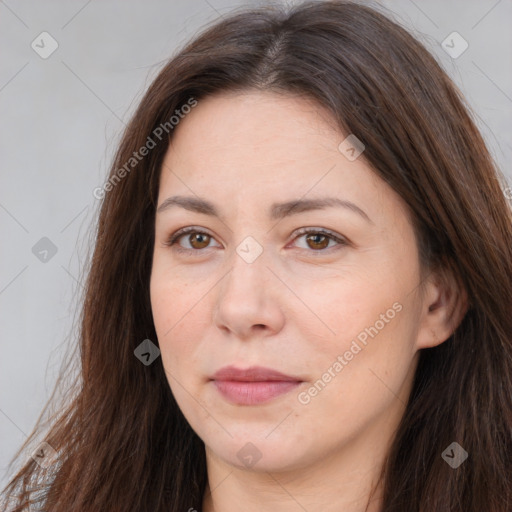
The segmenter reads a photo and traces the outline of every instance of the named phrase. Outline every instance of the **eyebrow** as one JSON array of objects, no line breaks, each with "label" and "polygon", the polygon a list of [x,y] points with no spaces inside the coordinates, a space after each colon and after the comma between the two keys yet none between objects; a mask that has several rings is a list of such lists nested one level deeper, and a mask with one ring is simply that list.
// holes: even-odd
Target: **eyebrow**
[{"label": "eyebrow", "polygon": [[[279,220],[289,216],[309,211],[318,210],[335,207],[344,208],[356,213],[369,222],[374,223],[362,209],[352,202],[334,197],[324,197],[322,198],[293,200],[285,202],[272,204],[269,211],[269,217],[273,220]],[[157,214],[175,207],[180,207],[190,211],[221,218],[220,214],[217,208],[213,203],[201,198],[189,196],[171,196],[163,201],[157,209]]]}]

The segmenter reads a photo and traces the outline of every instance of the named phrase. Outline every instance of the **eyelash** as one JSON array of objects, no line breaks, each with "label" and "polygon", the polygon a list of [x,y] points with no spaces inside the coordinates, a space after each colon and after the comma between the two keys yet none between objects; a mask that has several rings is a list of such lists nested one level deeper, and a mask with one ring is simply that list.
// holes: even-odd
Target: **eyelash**
[{"label": "eyelash", "polygon": [[[317,234],[325,236],[331,240],[337,241],[338,245],[330,248],[321,249],[316,251],[312,249],[308,252],[317,253],[323,253],[330,252],[330,249],[335,249],[339,246],[347,246],[348,244],[347,240],[326,229],[302,228],[295,233],[297,238],[310,234]],[[208,236],[212,238],[214,237],[207,232],[192,226],[190,227],[183,228],[170,235],[168,239],[164,243],[164,245],[170,247],[175,245],[178,240],[186,234],[195,233]],[[198,255],[208,248],[200,249],[188,249],[178,246],[172,248],[177,251],[177,252]]]}]

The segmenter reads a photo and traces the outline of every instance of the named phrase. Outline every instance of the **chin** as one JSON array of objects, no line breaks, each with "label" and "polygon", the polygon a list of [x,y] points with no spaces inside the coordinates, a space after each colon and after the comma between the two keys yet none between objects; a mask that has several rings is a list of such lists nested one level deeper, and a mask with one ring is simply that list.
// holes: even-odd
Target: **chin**
[{"label": "chin", "polygon": [[[260,473],[270,472],[274,473],[295,470],[308,465],[308,456],[304,444],[300,439],[285,438],[276,435],[274,439],[267,439],[263,436],[250,435],[246,433],[245,436],[235,435],[224,443],[209,443],[209,451],[217,458],[221,459],[227,464],[242,470]],[[271,429],[266,432],[267,437]],[[296,450],[301,446],[301,451]]]}]

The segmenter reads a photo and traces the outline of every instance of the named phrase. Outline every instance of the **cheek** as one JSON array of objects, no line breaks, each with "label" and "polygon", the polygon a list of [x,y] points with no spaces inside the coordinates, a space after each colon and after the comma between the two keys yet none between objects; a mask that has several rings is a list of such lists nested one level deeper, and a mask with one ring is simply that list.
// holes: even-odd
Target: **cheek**
[{"label": "cheek", "polygon": [[179,269],[168,265],[165,260],[165,255],[158,254],[154,257],[150,283],[150,297],[154,323],[158,335],[162,337],[161,341],[164,343],[174,335],[176,331],[181,327],[183,322],[188,320],[189,315],[193,315],[203,293],[201,280],[193,281],[189,279],[184,279],[183,274]]},{"label": "cheek", "polygon": [[[357,414],[362,404],[375,399],[374,406],[394,396],[388,389],[399,390],[409,371],[415,351],[414,344],[418,318],[418,310],[414,294],[406,283],[415,283],[415,269],[411,265],[409,271],[404,268],[401,274],[398,270],[388,273],[372,272],[372,275],[353,272],[349,275],[331,280],[322,293],[308,294],[308,307],[317,313],[321,320],[316,319],[316,329],[311,328],[315,322],[300,314],[297,327],[304,341],[309,344],[309,355],[305,363],[313,378],[313,385],[310,391],[306,390],[303,403],[315,400],[320,408],[322,403],[329,407],[343,406],[344,410],[351,410],[353,414]],[[325,334],[314,336],[313,332]],[[308,288],[304,283],[303,293]]]},{"label": "cheek", "polygon": [[176,280],[171,279],[160,272],[154,271],[151,278],[150,289],[150,296],[153,319],[161,353],[162,361],[168,377],[177,373],[179,369],[178,360],[186,364],[191,356],[186,352],[191,350],[190,344],[177,342],[182,338],[183,320],[194,314],[193,309],[187,313],[186,305],[188,301],[180,291],[180,286]]},{"label": "cheek", "polygon": [[179,385],[183,385],[192,392],[196,392],[198,370],[204,366],[202,360],[204,349],[203,345],[204,334],[211,322],[211,313],[207,293],[212,287],[212,283],[205,279],[184,279],[176,269],[169,269],[164,266],[155,265],[151,278],[150,287],[150,296],[153,319],[161,353],[162,362],[173,393],[179,393]]},{"label": "cheek", "polygon": [[405,304],[403,309],[399,312],[383,326],[374,320],[365,327],[354,329],[350,335],[341,337],[328,349],[324,346],[323,354],[317,355],[313,363],[316,367],[312,373],[312,381],[297,398],[299,405],[299,415],[308,418],[315,428],[321,430],[324,436],[331,439],[348,437],[362,430],[378,417],[388,411],[394,410],[401,413],[407,400],[409,386],[414,370],[413,361],[415,352],[412,343],[414,323],[408,317],[410,313]]},{"label": "cheek", "polygon": [[342,275],[334,275],[314,281],[302,279],[293,282],[293,288],[297,295],[304,298],[301,304],[296,301],[295,311],[287,315],[292,324],[300,325],[304,339],[308,339],[306,333],[315,334],[315,343],[329,352],[348,349],[353,339],[358,336],[362,343],[385,328],[389,330],[388,325],[394,322],[395,317],[400,315],[399,311],[403,294],[395,282],[386,282],[376,272],[371,275],[366,271],[359,272],[355,269]]}]

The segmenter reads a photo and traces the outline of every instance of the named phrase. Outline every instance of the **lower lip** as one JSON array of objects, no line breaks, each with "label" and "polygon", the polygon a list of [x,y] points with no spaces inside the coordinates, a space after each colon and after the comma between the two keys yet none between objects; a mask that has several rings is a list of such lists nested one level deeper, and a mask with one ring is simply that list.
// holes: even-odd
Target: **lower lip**
[{"label": "lower lip", "polygon": [[219,381],[215,380],[214,383],[219,392],[229,401],[235,404],[242,405],[253,405],[267,402],[281,395],[286,393],[300,385],[299,381],[259,381],[255,382],[235,381]]}]

